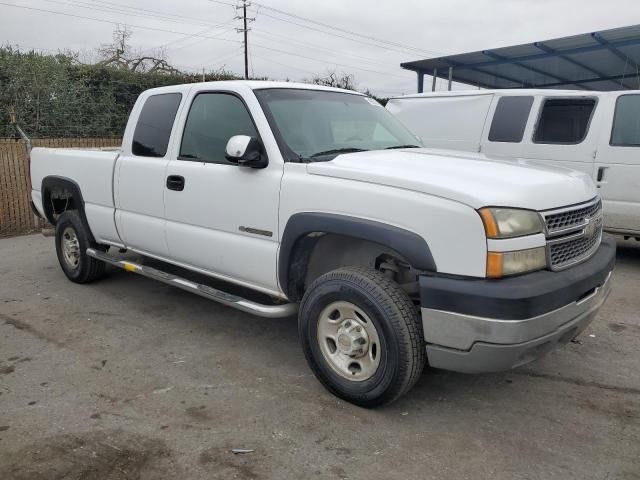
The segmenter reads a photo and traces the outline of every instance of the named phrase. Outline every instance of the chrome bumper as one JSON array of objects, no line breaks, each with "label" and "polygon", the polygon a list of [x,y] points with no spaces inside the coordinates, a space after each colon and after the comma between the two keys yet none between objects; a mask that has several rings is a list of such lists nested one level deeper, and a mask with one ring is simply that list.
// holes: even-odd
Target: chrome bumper
[{"label": "chrome bumper", "polygon": [[505,370],[517,367],[536,359],[557,346],[567,343],[581,333],[591,322],[611,291],[612,271],[603,283],[586,297],[545,314],[521,320],[502,320],[480,317],[425,308],[421,309],[423,326],[429,363],[432,367],[469,373],[474,373]]}]

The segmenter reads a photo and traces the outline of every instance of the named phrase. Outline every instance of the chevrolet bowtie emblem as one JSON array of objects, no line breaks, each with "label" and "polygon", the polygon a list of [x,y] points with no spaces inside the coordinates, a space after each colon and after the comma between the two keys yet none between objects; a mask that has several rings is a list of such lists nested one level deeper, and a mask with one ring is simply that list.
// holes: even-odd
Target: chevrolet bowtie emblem
[{"label": "chevrolet bowtie emblem", "polygon": [[586,219],[587,223],[584,229],[584,236],[591,237],[597,234],[599,230],[602,223],[602,217],[600,214],[599,216]]}]

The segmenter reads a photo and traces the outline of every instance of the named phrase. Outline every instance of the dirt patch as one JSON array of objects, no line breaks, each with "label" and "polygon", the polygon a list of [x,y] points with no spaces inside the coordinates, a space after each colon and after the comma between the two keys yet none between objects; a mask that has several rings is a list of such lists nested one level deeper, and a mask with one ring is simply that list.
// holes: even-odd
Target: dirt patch
[{"label": "dirt patch", "polygon": [[627,327],[623,324],[619,323],[608,323],[607,325],[610,330],[617,333],[624,331]]},{"label": "dirt patch", "polygon": [[233,478],[244,479],[253,479],[268,478],[264,471],[260,466],[259,455],[255,453],[239,455],[235,455],[231,452],[231,448],[210,448],[201,452],[199,456],[199,464],[214,476],[211,478],[220,479],[229,479]]},{"label": "dirt patch", "polygon": [[107,480],[123,480],[183,478],[176,469],[172,454],[163,441],[125,432],[120,430],[57,435],[42,439],[15,452],[0,452],[0,478],[4,480],[72,480],[96,479]]},{"label": "dirt patch", "polygon": [[563,377],[563,376],[523,369],[523,370],[514,371],[513,374],[527,376],[534,378],[546,379],[551,381],[567,383],[582,387],[594,388],[628,394],[636,395],[640,395],[640,388],[620,386],[606,384],[575,378]]},{"label": "dirt patch", "polygon": [[12,373],[15,371],[15,367],[11,365],[10,366],[6,366],[0,367],[0,375],[7,375]]},{"label": "dirt patch", "polygon": [[185,411],[188,415],[196,420],[200,421],[204,421],[211,420],[211,416],[206,412],[206,406],[203,405],[198,407],[192,406],[194,407],[188,407]]},{"label": "dirt patch", "polygon": [[615,401],[605,402],[601,401],[597,402],[587,398],[581,402],[582,406],[607,417],[608,418],[614,418],[623,422],[637,422],[640,417],[638,413],[640,405],[638,402],[631,402]]},{"label": "dirt patch", "polygon": [[59,347],[63,347],[64,344],[46,335],[25,322],[16,318],[11,317],[7,315],[0,313],[0,319],[4,320],[5,324],[12,326],[18,330],[21,330],[26,332],[37,338],[53,344]]}]

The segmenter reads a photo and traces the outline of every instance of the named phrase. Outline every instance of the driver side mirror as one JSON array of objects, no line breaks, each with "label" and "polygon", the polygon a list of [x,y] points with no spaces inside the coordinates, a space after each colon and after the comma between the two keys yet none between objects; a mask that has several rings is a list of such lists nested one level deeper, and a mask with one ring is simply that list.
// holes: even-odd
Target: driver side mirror
[{"label": "driver side mirror", "polygon": [[267,166],[268,162],[266,156],[263,152],[263,146],[258,138],[244,135],[237,135],[230,138],[227,143],[225,151],[227,160],[231,162],[236,163],[240,166],[255,168],[263,168]]}]

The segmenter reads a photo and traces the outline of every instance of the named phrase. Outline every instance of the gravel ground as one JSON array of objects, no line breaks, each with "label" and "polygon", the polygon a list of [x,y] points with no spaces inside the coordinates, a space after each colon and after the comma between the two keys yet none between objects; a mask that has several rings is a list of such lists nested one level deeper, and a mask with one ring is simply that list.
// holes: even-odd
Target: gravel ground
[{"label": "gravel ground", "polygon": [[[315,478],[358,479],[640,479],[640,242],[620,242],[613,292],[597,319],[578,340],[535,363],[509,373],[474,376],[428,370],[410,393],[390,406],[374,410],[361,409],[337,399],[324,390],[307,369],[297,338],[295,318],[272,320],[253,317],[145,278],[112,269],[98,284],[80,286],[67,281],[57,263],[52,239],[37,235],[0,240],[0,479],[255,479]],[[233,455],[232,448],[255,449],[250,453]]]}]

